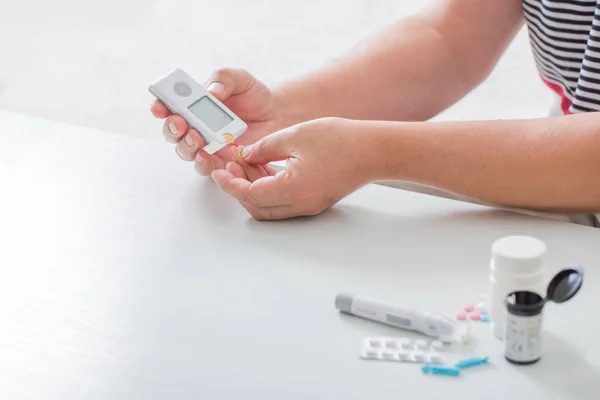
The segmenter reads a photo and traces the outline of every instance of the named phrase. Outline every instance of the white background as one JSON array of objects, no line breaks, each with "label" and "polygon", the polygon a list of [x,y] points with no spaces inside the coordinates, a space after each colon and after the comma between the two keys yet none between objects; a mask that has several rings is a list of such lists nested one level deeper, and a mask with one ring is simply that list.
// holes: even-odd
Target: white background
[{"label": "white background", "polygon": [[[362,38],[417,9],[424,2],[411,0],[315,0],[293,1],[271,0],[105,0],[99,1],[77,0],[0,0],[0,108],[107,130],[121,134],[160,139],[160,123],[152,118],[148,110],[152,98],[146,90],[150,82],[174,67],[182,67],[199,80],[204,80],[213,69],[221,66],[244,67],[267,83],[273,84],[302,73],[342,53]],[[496,119],[537,117],[546,115],[551,101],[549,92],[540,82],[529,50],[527,34],[523,29],[490,78],[478,89],[439,118],[446,119]]]}]

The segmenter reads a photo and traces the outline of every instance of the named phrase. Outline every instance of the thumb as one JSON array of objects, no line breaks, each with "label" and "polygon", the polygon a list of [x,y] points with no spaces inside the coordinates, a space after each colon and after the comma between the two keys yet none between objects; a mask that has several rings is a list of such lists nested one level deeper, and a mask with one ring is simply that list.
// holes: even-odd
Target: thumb
[{"label": "thumb", "polygon": [[245,162],[249,164],[262,165],[272,162],[285,160],[290,156],[293,150],[292,148],[290,135],[284,132],[278,132],[267,136],[252,145],[246,146],[242,151],[241,155]]},{"label": "thumb", "polygon": [[223,101],[232,96],[240,94],[250,89],[256,82],[256,78],[244,69],[222,68],[215,71],[211,76],[206,83],[207,89],[212,94],[220,100]]}]

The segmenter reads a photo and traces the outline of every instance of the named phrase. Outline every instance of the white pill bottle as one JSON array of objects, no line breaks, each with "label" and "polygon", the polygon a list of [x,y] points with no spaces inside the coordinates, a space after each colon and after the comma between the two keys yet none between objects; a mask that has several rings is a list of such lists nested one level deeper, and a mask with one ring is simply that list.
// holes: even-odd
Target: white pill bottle
[{"label": "white pill bottle", "polygon": [[503,237],[494,242],[491,250],[490,275],[490,316],[494,335],[497,339],[504,340],[505,333],[506,307],[505,301],[508,294],[517,291],[529,291],[539,294],[543,299],[545,295],[546,283],[545,256],[547,248],[544,242],[531,236],[516,236]]}]

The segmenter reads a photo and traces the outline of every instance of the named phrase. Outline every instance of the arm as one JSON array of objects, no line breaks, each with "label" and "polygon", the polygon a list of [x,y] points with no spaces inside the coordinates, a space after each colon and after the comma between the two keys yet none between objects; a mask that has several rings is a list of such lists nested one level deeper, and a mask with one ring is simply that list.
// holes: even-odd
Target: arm
[{"label": "arm", "polygon": [[399,179],[427,185],[495,204],[533,210],[566,213],[600,213],[600,113],[587,113],[577,115],[538,119],[505,121],[402,123],[372,122],[377,141],[371,142],[374,148],[372,164],[374,180]]},{"label": "arm", "polygon": [[[332,62],[313,72],[271,90],[244,70],[223,68],[214,72],[206,83],[210,91],[234,112],[248,123],[248,131],[235,142],[242,145],[254,143],[268,134],[302,122],[332,116],[363,120],[428,120],[454,103],[485,79],[522,24],[522,0],[432,0],[431,6],[420,13],[398,22],[366,41],[337,61]],[[152,106],[152,113],[158,118],[164,119],[163,134],[167,141],[174,143],[178,155],[185,160],[194,162],[195,169],[202,175],[210,174],[213,170],[225,168],[231,157],[228,151],[221,151],[211,156],[202,150],[206,143],[199,133],[189,127],[186,121],[178,115],[174,115],[158,100]]]},{"label": "arm", "polygon": [[[361,121],[338,118],[325,118],[309,121],[270,135],[243,149],[240,156],[241,164],[227,171],[215,170],[212,176],[223,189],[240,201],[253,217],[259,219],[279,219],[318,214],[369,182],[388,180],[408,181],[464,195],[489,204],[538,211],[574,214],[600,213],[600,112],[549,118],[525,120],[461,122],[413,122]],[[251,181],[244,178],[242,166],[248,164],[259,165],[286,159],[286,171]]]},{"label": "arm", "polygon": [[487,0],[437,0],[420,13],[396,23],[363,43],[340,59],[296,80],[282,85],[273,91],[277,109],[282,111],[281,121],[286,126],[321,117],[334,116],[355,119],[400,120],[427,120],[456,102],[486,78],[522,24],[522,6],[520,0],[491,1]]}]

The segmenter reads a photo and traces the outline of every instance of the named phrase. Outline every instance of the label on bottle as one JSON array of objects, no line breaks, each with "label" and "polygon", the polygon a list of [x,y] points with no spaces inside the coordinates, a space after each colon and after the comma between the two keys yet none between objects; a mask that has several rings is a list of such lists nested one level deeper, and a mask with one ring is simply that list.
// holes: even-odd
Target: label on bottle
[{"label": "label on bottle", "polygon": [[535,361],[541,357],[541,337],[542,313],[536,315],[528,316],[518,316],[507,313],[505,330],[505,357],[514,362],[526,363]]},{"label": "label on bottle", "polygon": [[490,279],[490,304],[489,313],[495,337],[499,340],[505,340],[507,312],[505,302],[508,294],[515,291],[530,291],[538,294],[543,297],[546,289],[545,289],[543,281],[518,279],[518,282],[513,282],[509,285],[504,281],[497,282],[496,277],[492,276]]}]

